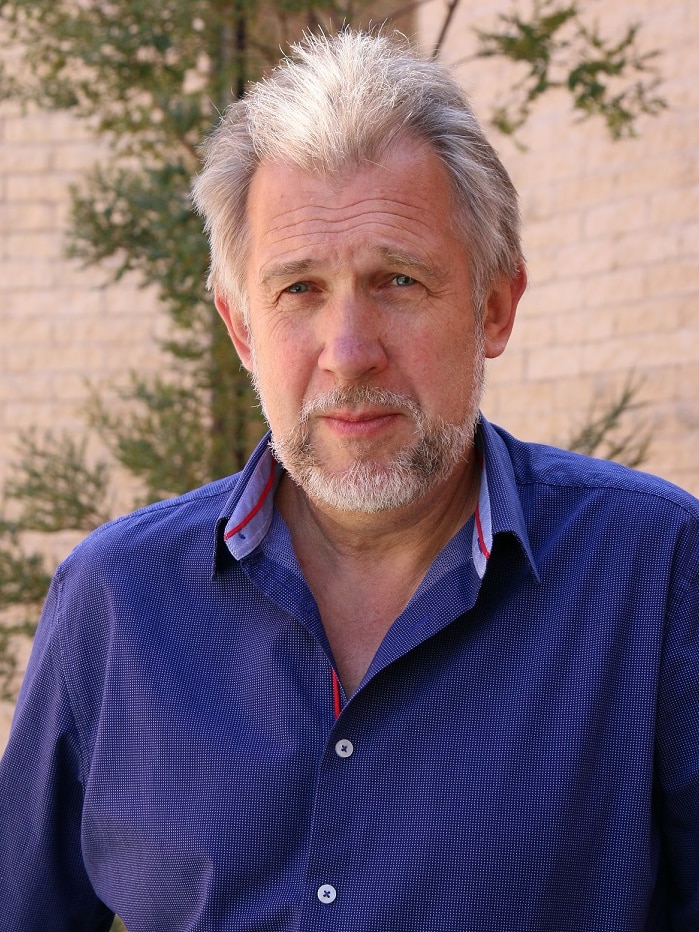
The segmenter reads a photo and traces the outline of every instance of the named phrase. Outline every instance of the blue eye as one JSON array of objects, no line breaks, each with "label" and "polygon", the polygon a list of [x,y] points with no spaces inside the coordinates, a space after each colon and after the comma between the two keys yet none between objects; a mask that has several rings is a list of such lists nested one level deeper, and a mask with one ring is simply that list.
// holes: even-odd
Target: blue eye
[{"label": "blue eye", "polygon": [[396,285],[405,287],[416,283],[416,280],[409,276],[404,274],[398,274],[393,277],[393,281]]},{"label": "blue eye", "polygon": [[299,294],[307,292],[309,289],[309,285],[304,282],[299,282],[289,286],[286,290],[287,292],[293,294]]}]

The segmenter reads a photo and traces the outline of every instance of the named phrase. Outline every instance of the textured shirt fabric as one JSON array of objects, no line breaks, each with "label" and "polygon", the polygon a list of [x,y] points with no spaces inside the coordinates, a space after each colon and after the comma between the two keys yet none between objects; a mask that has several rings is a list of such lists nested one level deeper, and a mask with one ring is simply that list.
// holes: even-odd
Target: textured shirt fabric
[{"label": "textured shirt fabric", "polygon": [[483,464],[478,513],[440,552],[412,599],[388,632],[356,694],[342,695],[317,607],[296,560],[287,528],[273,505],[280,470],[262,443],[243,473],[105,525],[77,547],[57,571],[42,618],[0,772],[0,929],[4,932],[77,932],[108,929],[114,911],[132,932],[684,932],[699,930],[699,502],[659,479],[542,446],[522,443],[482,420],[479,435]]}]

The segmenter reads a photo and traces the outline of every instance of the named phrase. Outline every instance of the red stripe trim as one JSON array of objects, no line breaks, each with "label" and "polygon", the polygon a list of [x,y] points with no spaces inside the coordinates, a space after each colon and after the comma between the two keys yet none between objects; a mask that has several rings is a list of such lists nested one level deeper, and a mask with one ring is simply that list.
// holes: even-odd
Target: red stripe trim
[{"label": "red stripe trim", "polygon": [[273,483],[275,468],[275,461],[272,460],[271,470],[270,475],[266,483],[259,500],[247,516],[236,526],[224,534],[224,539],[227,540],[245,527],[261,509],[272,487]]},{"label": "red stripe trim", "polygon": [[332,675],[333,708],[335,719],[339,717],[341,710],[340,687],[338,677],[333,667],[331,671]]},{"label": "red stripe trim", "polygon": [[475,518],[478,537],[479,544],[481,551],[486,558],[489,559],[490,553],[485,542],[480,518],[479,507],[477,504],[475,514]]}]

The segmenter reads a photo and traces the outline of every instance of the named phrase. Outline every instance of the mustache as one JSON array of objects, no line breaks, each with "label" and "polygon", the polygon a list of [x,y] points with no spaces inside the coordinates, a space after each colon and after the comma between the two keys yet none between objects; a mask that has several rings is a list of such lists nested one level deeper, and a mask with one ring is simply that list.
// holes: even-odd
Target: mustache
[{"label": "mustache", "polygon": [[408,396],[396,392],[367,385],[336,387],[305,402],[302,406],[300,414],[300,424],[307,424],[309,419],[314,415],[340,408],[360,407],[364,405],[408,413],[418,420],[421,415],[421,410],[415,401]]}]

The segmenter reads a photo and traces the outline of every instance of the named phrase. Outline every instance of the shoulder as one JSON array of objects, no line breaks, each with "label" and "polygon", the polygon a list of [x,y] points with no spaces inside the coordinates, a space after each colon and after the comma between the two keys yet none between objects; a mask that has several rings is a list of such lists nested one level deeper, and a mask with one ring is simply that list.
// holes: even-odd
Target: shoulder
[{"label": "shoulder", "polygon": [[[179,631],[190,631],[200,600],[212,597],[218,520],[237,484],[237,475],[218,481],[177,498],[161,501],[105,524],[88,535],[59,566],[54,577],[35,640],[33,667],[39,669],[42,654],[52,661],[65,684],[75,716],[84,732],[100,704],[99,695],[115,657],[128,666],[136,655],[159,650]],[[212,612],[202,616],[208,623]]]},{"label": "shoulder", "polygon": [[626,507],[633,504],[642,510],[655,507],[682,515],[691,520],[699,520],[699,501],[688,492],[660,477],[610,461],[589,457],[551,446],[518,440],[501,428],[490,424],[490,430],[504,446],[513,470],[514,478],[521,495],[533,494],[537,496],[562,496],[581,499],[592,498],[600,502],[620,502]]},{"label": "shoulder", "polygon": [[210,567],[215,545],[217,522],[228,500],[235,491],[240,473],[216,481],[177,497],[156,502],[105,524],[95,530],[79,543],[58,569],[58,577],[99,567],[103,568],[114,564],[151,565],[166,558],[172,564],[184,558],[195,563],[202,561]]},{"label": "shoulder", "polygon": [[580,572],[585,561],[602,564],[630,578],[639,574],[657,580],[668,572],[679,586],[692,585],[699,576],[699,501],[686,491],[661,478],[608,461],[588,457],[546,445],[517,440],[501,428],[485,423],[483,433],[486,452],[487,475],[495,526],[504,526],[502,513],[521,512],[522,537],[526,535],[536,560],[552,558],[559,561],[569,561],[571,574]]}]

